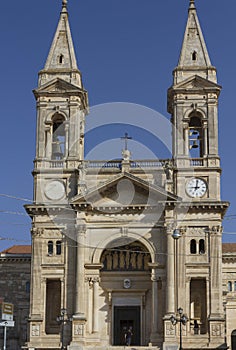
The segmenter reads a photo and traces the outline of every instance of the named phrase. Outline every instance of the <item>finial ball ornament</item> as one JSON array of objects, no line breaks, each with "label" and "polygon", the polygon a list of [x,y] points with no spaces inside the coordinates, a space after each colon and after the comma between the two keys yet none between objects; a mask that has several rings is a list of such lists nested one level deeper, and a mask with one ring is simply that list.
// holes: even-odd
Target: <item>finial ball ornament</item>
[{"label": "finial ball ornament", "polygon": [[65,6],[67,5],[67,0],[62,0],[62,5]]}]

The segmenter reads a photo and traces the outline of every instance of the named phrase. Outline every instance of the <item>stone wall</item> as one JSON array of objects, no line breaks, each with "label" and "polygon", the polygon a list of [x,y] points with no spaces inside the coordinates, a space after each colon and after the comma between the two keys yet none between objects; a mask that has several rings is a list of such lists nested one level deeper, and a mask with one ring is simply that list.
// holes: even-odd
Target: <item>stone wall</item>
[{"label": "stone wall", "polygon": [[[23,255],[7,256],[7,254],[1,254],[0,259],[0,297],[2,301],[14,304],[14,315],[15,327],[7,328],[7,349],[16,350],[20,350],[22,345],[27,341],[27,322],[29,314],[30,294],[30,265],[31,259],[30,255]],[[3,349],[4,328],[0,326],[0,349]]]}]

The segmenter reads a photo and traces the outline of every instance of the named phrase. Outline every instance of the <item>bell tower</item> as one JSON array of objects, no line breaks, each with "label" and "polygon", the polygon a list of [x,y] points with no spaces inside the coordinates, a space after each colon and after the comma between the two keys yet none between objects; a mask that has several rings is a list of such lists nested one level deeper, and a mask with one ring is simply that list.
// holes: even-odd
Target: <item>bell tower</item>
[{"label": "bell tower", "polygon": [[87,91],[83,88],[81,73],[78,68],[69,24],[67,6],[67,1],[63,0],[62,7],[59,21],[49,53],[46,62],[45,67],[39,73],[38,87],[33,91],[37,102],[37,127],[36,156],[34,164],[35,200],[36,203],[41,203],[53,201],[65,201],[70,197],[76,194],[77,169],[84,157],[84,121],[88,106],[88,102]]},{"label": "bell tower", "polygon": [[[176,226],[179,231],[178,241],[170,242],[169,250],[174,249],[171,245],[175,246],[175,269],[176,280],[175,289],[172,293],[176,312],[178,308],[182,307],[190,319],[190,323],[186,329],[186,340],[192,336],[191,323],[197,323],[200,328],[200,333],[206,338],[203,347],[211,346],[215,348],[224,344],[224,315],[223,311],[221,278],[222,268],[222,220],[227,209],[229,203],[221,201],[220,181],[221,171],[218,149],[218,103],[221,87],[217,82],[216,68],[212,65],[200,25],[194,0],[190,0],[189,5],[187,23],[179,59],[177,66],[173,72],[173,83],[168,92],[168,111],[171,115],[173,128],[172,132],[174,171],[174,184],[175,194],[182,199],[176,209]],[[169,326],[167,321],[165,337],[165,343],[173,342],[167,331]],[[197,338],[194,347],[198,347]]]},{"label": "bell tower", "polygon": [[[217,83],[216,68],[212,66],[198,18],[194,1],[190,0],[187,23],[178,64],[173,73],[173,85],[168,91],[168,112],[172,115],[173,133],[173,154],[176,164],[176,188],[177,194],[183,198],[190,197],[194,199],[202,198],[212,200],[220,200],[220,160],[218,152],[218,99],[220,94],[221,88]],[[189,188],[185,182],[187,178],[194,175],[203,179],[205,183],[204,188],[198,189],[199,183],[194,182]],[[192,189],[192,194],[190,187],[197,187]]]},{"label": "bell tower", "polygon": [[[80,184],[80,176],[79,171],[84,159],[84,130],[85,118],[88,108],[88,97],[82,83],[81,73],[78,68],[68,19],[67,0],[63,0],[58,24],[44,68],[39,72],[38,87],[34,90],[37,106],[36,151],[33,174],[34,180],[34,200],[32,205],[27,205],[26,209],[32,220],[32,232],[31,295],[29,326],[29,337],[28,348],[54,348],[60,345],[60,325],[57,321],[58,317],[66,318],[65,309],[71,316],[74,312],[74,294],[67,291],[74,291],[75,274],[74,269],[76,265],[75,242],[68,232],[74,232],[75,224],[75,218],[69,205],[70,199],[78,193]],[[69,330],[63,340],[69,342]]]}]

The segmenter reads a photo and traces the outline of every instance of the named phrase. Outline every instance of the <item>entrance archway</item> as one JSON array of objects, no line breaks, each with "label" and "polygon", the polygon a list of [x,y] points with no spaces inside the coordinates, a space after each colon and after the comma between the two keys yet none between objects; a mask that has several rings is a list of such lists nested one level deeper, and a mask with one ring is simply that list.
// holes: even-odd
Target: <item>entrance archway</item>
[{"label": "entrance archway", "polygon": [[129,328],[132,332],[131,345],[137,346],[146,345],[150,337],[151,325],[151,320],[150,315],[152,312],[152,292],[151,269],[149,265],[151,262],[151,256],[146,247],[138,241],[131,242],[124,245],[120,245],[118,240],[117,245],[112,244],[111,248],[107,247],[101,254],[101,263],[104,265],[100,272],[101,281],[101,285],[107,295],[107,299],[109,303],[108,319],[110,323],[109,327],[110,331],[110,344],[117,346],[126,346],[125,338]]}]

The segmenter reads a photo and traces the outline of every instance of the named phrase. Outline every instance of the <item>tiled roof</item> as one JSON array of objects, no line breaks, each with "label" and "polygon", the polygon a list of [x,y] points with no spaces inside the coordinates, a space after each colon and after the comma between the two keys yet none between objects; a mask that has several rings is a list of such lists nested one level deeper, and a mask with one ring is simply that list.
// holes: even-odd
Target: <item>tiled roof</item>
[{"label": "tiled roof", "polygon": [[236,243],[223,243],[222,246],[222,250],[223,254],[226,253],[236,253]]},{"label": "tiled roof", "polygon": [[1,254],[31,254],[31,245],[15,245],[1,252]]}]

